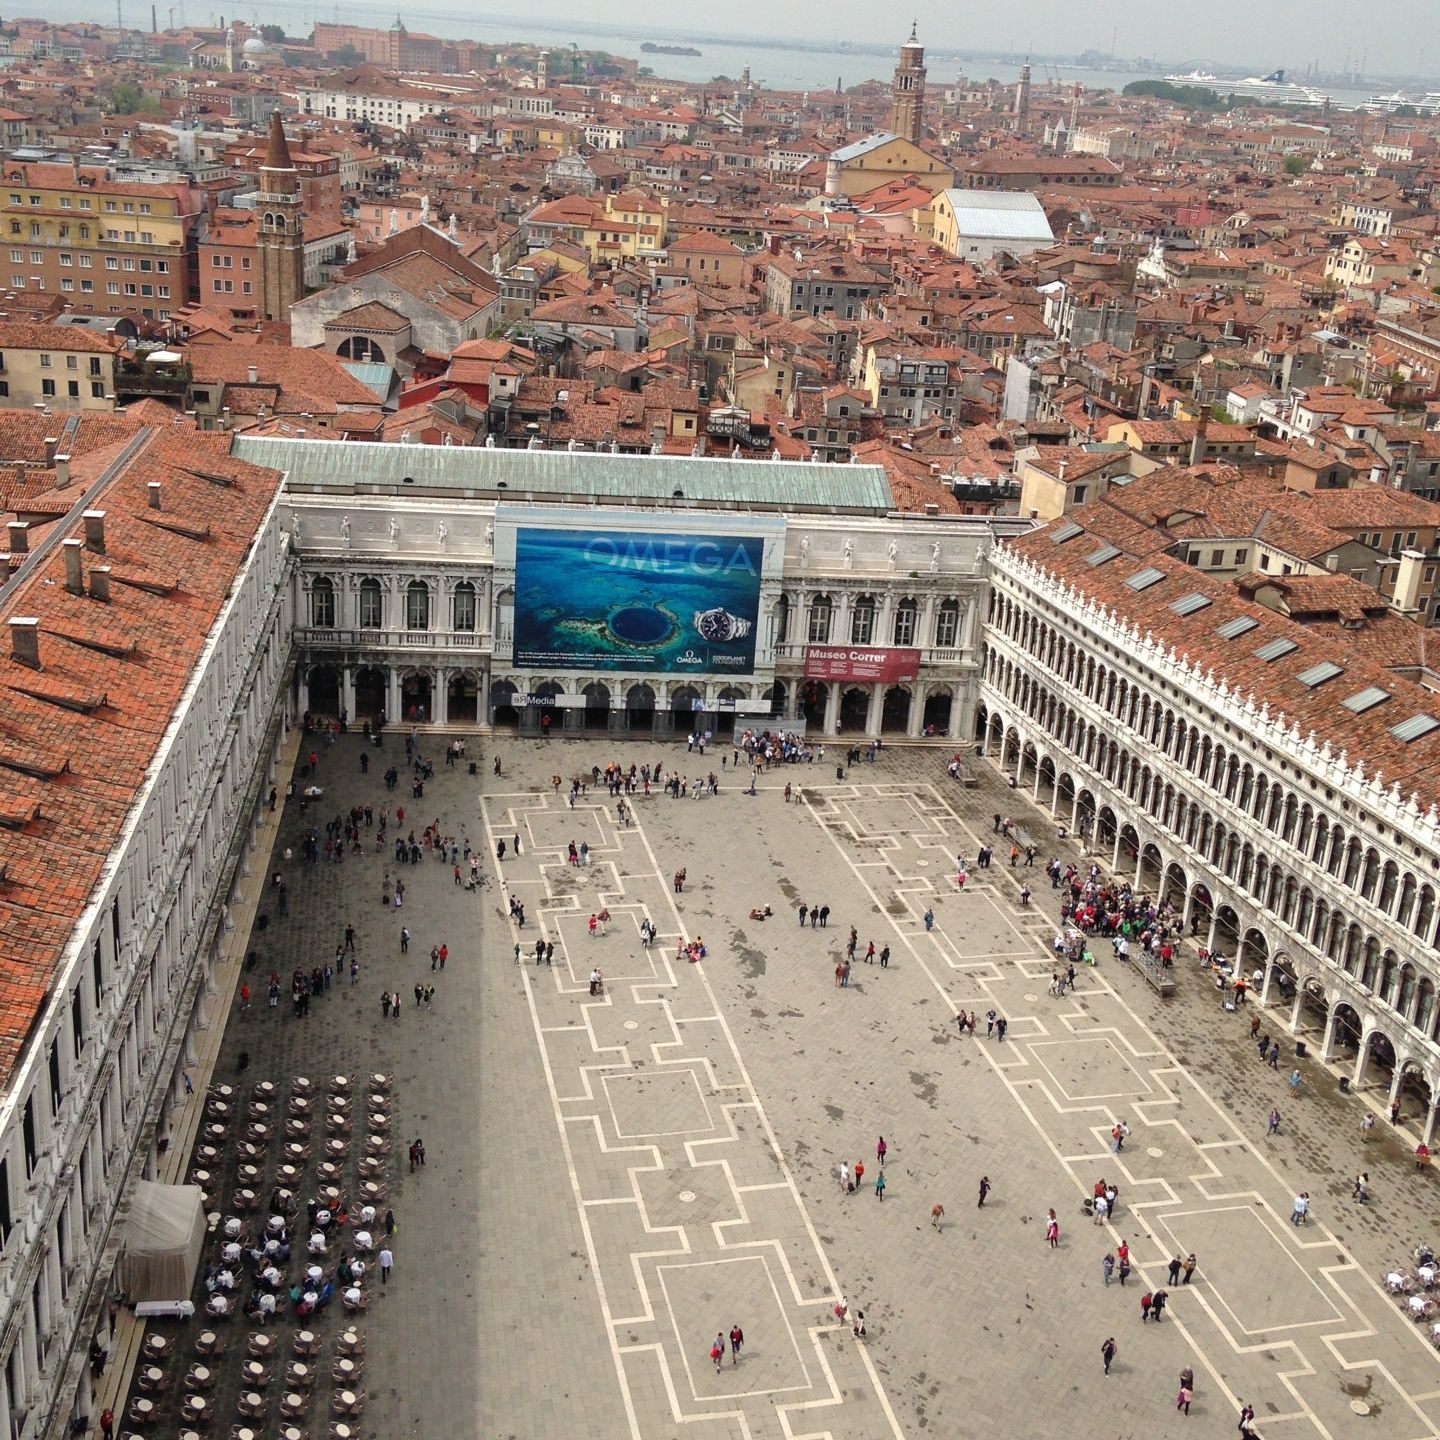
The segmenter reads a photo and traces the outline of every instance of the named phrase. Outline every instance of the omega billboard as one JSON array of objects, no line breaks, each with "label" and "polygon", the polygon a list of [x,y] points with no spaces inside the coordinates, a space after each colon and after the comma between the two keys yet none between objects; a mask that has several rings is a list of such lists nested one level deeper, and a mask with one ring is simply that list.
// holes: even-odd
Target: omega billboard
[{"label": "omega billboard", "polygon": [[761,641],[761,593],[768,560],[777,568],[783,553],[783,521],[748,516],[731,523],[716,515],[661,514],[653,516],[653,529],[637,514],[503,506],[503,521],[513,521],[513,531],[497,533],[497,566],[514,543],[513,664],[521,670],[637,671],[668,675],[749,676],[773,663]]},{"label": "omega billboard", "polygon": [[844,681],[894,683],[916,680],[922,655],[919,649],[848,646],[808,645],[805,652],[805,678]]}]

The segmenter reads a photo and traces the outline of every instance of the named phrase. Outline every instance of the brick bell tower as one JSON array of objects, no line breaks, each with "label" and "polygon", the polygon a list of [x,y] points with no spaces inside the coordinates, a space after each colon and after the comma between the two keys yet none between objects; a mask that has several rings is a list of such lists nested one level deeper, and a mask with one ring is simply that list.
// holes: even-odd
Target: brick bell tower
[{"label": "brick bell tower", "polygon": [[259,266],[258,310],[262,320],[287,321],[290,307],[304,296],[304,264],[303,209],[299,177],[288,147],[279,110],[272,112],[264,162],[260,169],[260,193],[257,205]]},{"label": "brick bell tower", "polygon": [[918,41],[916,28],[913,24],[909,40],[901,46],[899,63],[895,70],[892,83],[892,110],[891,133],[917,144],[921,141],[923,125],[923,107],[926,73],[923,48]]}]

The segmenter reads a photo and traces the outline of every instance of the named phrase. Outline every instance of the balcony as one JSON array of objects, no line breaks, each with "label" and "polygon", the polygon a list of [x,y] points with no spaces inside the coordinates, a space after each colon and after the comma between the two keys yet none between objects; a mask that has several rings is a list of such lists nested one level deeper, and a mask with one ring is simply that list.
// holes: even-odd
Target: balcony
[{"label": "balcony", "polygon": [[481,631],[374,629],[373,628],[296,627],[295,633],[297,645],[313,649],[380,651],[427,651],[466,652],[477,656],[491,654],[491,636]]}]

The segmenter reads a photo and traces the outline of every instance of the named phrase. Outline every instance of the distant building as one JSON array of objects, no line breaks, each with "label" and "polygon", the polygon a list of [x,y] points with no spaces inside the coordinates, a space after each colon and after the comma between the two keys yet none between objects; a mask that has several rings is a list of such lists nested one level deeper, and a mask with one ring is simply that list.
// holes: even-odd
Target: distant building
[{"label": "distant building", "polygon": [[937,194],[931,204],[929,226],[935,242],[952,255],[976,263],[987,262],[1002,253],[1019,257],[1054,244],[1055,238],[1040,202],[1029,192],[1005,192],[977,194],[971,190],[947,189]]}]

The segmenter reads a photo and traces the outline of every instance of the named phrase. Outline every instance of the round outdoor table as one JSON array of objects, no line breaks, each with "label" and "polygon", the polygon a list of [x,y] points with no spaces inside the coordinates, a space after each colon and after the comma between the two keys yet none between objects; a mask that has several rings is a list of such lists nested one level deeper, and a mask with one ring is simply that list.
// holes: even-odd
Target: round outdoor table
[{"label": "round outdoor table", "polygon": [[296,1092],[303,1093],[307,1092],[313,1088],[313,1082],[309,1077],[301,1076],[296,1076],[293,1081],[293,1087]]},{"label": "round outdoor table", "polygon": [[281,1440],[301,1440],[303,1433],[299,1426],[292,1425],[285,1425],[280,1432]]},{"label": "round outdoor table", "polygon": [[288,1392],[285,1397],[285,1403],[289,1408],[294,1409],[302,1408],[305,1405],[304,1396],[298,1392]]},{"label": "round outdoor table", "polygon": [[252,1359],[246,1362],[243,1368],[245,1375],[253,1381],[258,1381],[265,1375],[264,1366],[260,1361]]},{"label": "round outdoor table", "polygon": [[379,1199],[382,1195],[382,1188],[377,1182],[366,1180],[360,1187],[363,1195],[369,1199]]},{"label": "round outdoor table", "polygon": [[353,1431],[349,1425],[342,1422],[338,1422],[333,1426],[332,1433],[336,1440],[350,1440],[357,1432]]},{"label": "round outdoor table", "polygon": [[201,1145],[197,1151],[197,1158],[203,1162],[210,1162],[219,1158],[221,1153],[217,1147],[206,1145]]},{"label": "round outdoor table", "polygon": [[217,1117],[223,1117],[229,1114],[230,1108],[228,1101],[216,1098],[211,1100],[208,1107],[211,1113]]},{"label": "round outdoor table", "polygon": [[336,1363],[336,1370],[343,1376],[348,1377],[354,1374],[356,1367],[353,1360],[341,1356]]},{"label": "round outdoor table", "polygon": [[378,1130],[382,1130],[388,1126],[389,1121],[389,1117],[382,1112],[373,1111],[368,1114],[368,1122],[372,1129]]},{"label": "round outdoor table", "polygon": [[257,1099],[252,1101],[250,1108],[251,1115],[255,1118],[265,1118],[269,1113],[270,1108],[267,1102],[261,1099]]},{"label": "round outdoor table", "polygon": [[210,1330],[206,1330],[201,1332],[197,1339],[197,1346],[206,1348],[213,1347],[216,1343],[218,1338],[215,1332]]},{"label": "round outdoor table", "polygon": [[315,1333],[307,1329],[298,1332],[296,1339],[303,1346],[308,1347],[313,1345],[315,1340]]},{"label": "round outdoor table", "polygon": [[292,1382],[301,1385],[310,1373],[309,1367],[301,1362],[292,1362],[288,1371],[288,1375]]},{"label": "round outdoor table", "polygon": [[257,1333],[252,1336],[250,1342],[251,1347],[256,1351],[264,1352],[270,1350],[272,1342],[269,1335],[262,1333]]},{"label": "round outdoor table", "polygon": [[247,1205],[253,1205],[256,1199],[256,1195],[254,1190],[249,1188],[243,1188],[238,1192]]},{"label": "round outdoor table", "polygon": [[197,1365],[192,1368],[191,1374],[194,1380],[199,1383],[207,1382],[210,1378],[209,1368],[202,1365]]},{"label": "round outdoor table", "polygon": [[345,1155],[347,1148],[346,1143],[343,1139],[337,1138],[331,1138],[327,1143],[327,1152],[333,1155]]},{"label": "round outdoor table", "polygon": [[351,1082],[348,1076],[336,1074],[331,1081],[331,1089],[338,1092],[346,1091],[349,1087]]},{"label": "round outdoor table", "polygon": [[168,1341],[165,1336],[152,1333],[145,1338],[145,1349],[155,1353],[163,1353],[168,1346]]},{"label": "round outdoor table", "polygon": [[307,1266],[306,1275],[313,1282],[319,1282],[323,1277],[323,1271],[321,1267],[315,1265]]},{"label": "round outdoor table", "polygon": [[339,1392],[336,1398],[339,1402],[346,1410],[350,1410],[356,1405],[358,1397],[353,1391],[347,1389]]},{"label": "round outdoor table", "polygon": [[310,1108],[310,1100],[304,1096],[298,1095],[291,1098],[289,1105],[290,1110],[297,1115],[302,1115],[309,1112]]},{"label": "round outdoor table", "polygon": [[185,1407],[187,1412],[197,1417],[202,1416],[207,1408],[207,1403],[204,1397],[197,1395],[188,1395],[185,1401]]},{"label": "round outdoor table", "polygon": [[225,1126],[217,1123],[210,1123],[205,1128],[205,1132],[212,1140],[219,1141],[223,1141],[227,1132]]},{"label": "round outdoor table", "polygon": [[385,1151],[388,1147],[388,1140],[383,1136],[371,1134],[366,1140],[366,1148],[373,1153],[379,1153]]},{"label": "round outdoor table", "polygon": [[[237,1174],[239,1180],[244,1184],[252,1186],[259,1183],[262,1177],[262,1173],[259,1167],[252,1164],[244,1164],[239,1167]],[[207,1183],[209,1178],[209,1173],[205,1171],[195,1171],[196,1183],[203,1185]]]},{"label": "round outdoor table", "polygon": [[234,1094],[231,1086],[224,1084],[217,1084],[211,1087],[210,1092],[213,1096],[223,1100],[228,1099]]},{"label": "round outdoor table", "polygon": [[240,1399],[247,1408],[253,1411],[258,1411],[264,1408],[264,1398],[259,1392],[252,1391],[243,1393]]},{"label": "round outdoor table", "polygon": [[328,1208],[334,1209],[339,1203],[341,1196],[338,1187],[332,1186],[321,1186],[319,1193],[321,1199],[331,1202]]},{"label": "round outdoor table", "polygon": [[143,1373],[146,1380],[152,1384],[157,1384],[164,1379],[164,1371],[158,1367],[152,1366],[146,1368]]},{"label": "round outdoor table", "polygon": [[133,1407],[137,1413],[143,1416],[148,1416],[153,1410],[153,1405],[151,1401],[145,1398],[139,1397],[133,1403]]},{"label": "round outdoor table", "polygon": [[234,1434],[236,1440],[257,1440],[256,1432],[251,1428],[242,1426],[237,1428]]},{"label": "round outdoor table", "polygon": [[274,1082],[266,1080],[259,1082],[256,1086],[256,1093],[268,1098],[274,1094],[277,1088]]},{"label": "round outdoor table", "polygon": [[353,1351],[359,1347],[360,1341],[359,1332],[351,1328],[342,1333],[338,1342],[342,1350]]},{"label": "round outdoor table", "polygon": [[201,1440],[199,1432],[187,1429],[180,1432],[179,1440]]},{"label": "round outdoor table", "polygon": [[279,1167],[277,1174],[279,1179],[293,1181],[298,1180],[301,1172],[296,1166],[290,1164],[286,1164]]}]

